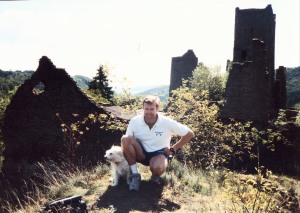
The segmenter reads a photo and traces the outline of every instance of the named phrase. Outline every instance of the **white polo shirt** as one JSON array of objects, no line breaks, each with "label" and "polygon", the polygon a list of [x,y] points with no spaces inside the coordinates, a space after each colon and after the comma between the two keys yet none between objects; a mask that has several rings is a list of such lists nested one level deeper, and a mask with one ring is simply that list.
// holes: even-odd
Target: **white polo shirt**
[{"label": "white polo shirt", "polygon": [[139,141],[140,141],[144,148],[147,152],[151,152],[159,150],[170,146],[171,137],[174,135],[184,136],[191,130],[187,126],[180,123],[165,116],[158,114],[158,119],[151,130],[144,120],[144,114],[138,115],[131,119],[127,128],[126,135],[133,136]]}]

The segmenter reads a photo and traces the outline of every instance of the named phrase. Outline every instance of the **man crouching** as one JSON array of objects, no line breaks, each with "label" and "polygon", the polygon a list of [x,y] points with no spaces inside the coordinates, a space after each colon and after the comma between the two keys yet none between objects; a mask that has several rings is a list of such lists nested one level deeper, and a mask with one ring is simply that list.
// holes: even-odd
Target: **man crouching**
[{"label": "man crouching", "polygon": [[[165,172],[168,165],[168,156],[177,154],[175,152],[188,142],[194,137],[194,133],[186,126],[168,117],[158,114],[160,101],[158,97],[154,96],[146,96],[143,101],[143,114],[133,117],[130,121],[125,135],[121,139],[121,145],[124,155],[130,166],[132,173],[132,178],[129,184],[129,190],[133,190],[138,191],[141,183],[141,176],[138,171],[137,162],[150,167],[150,171],[152,172],[151,181],[155,182],[159,182],[160,176]],[[172,135],[177,135],[181,136],[180,140],[170,147],[170,143]]]}]

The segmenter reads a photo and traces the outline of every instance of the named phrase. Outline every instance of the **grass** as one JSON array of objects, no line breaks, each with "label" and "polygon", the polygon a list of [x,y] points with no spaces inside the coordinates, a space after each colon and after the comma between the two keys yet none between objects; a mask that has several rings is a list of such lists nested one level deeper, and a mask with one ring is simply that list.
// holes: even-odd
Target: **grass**
[{"label": "grass", "polygon": [[2,205],[0,211],[2,212],[23,213],[38,212],[43,205],[48,201],[76,195],[81,195],[89,208],[89,212],[102,212],[106,213],[119,212],[128,212],[132,213],[143,212],[296,212],[300,210],[299,205],[300,195],[300,181],[295,179],[284,176],[277,176],[266,170],[258,170],[258,174],[254,175],[247,175],[225,170],[205,171],[193,169],[174,160],[173,161],[167,172],[162,176],[161,184],[157,184],[151,183],[150,178],[151,174],[147,167],[139,165],[139,169],[142,175],[142,182],[139,192],[133,192],[129,191],[125,181],[121,181],[119,185],[115,187],[110,186],[109,178],[111,176],[109,167],[105,164],[101,164],[89,170],[76,168],[64,167],[59,167],[55,164],[39,164],[43,172],[43,186],[33,183],[36,186],[34,192],[28,193],[26,199],[21,201],[13,191],[11,192],[15,197],[18,202],[14,204],[7,200],[1,201]]}]

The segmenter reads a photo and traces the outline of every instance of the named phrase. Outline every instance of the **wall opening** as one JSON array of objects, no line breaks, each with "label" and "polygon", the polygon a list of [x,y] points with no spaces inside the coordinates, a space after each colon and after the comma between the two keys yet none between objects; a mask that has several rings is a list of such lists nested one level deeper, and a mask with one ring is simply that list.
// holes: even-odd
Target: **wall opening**
[{"label": "wall opening", "polygon": [[43,93],[44,93],[45,89],[45,87],[44,83],[40,82],[33,88],[33,90],[32,91],[34,95],[39,95]]}]

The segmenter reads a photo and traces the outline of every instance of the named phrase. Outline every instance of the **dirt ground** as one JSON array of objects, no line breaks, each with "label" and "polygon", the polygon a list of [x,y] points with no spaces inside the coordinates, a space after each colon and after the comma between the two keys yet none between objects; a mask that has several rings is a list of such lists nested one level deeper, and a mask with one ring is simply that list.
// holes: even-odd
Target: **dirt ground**
[{"label": "dirt ground", "polygon": [[109,182],[110,174],[106,175],[102,178],[101,185],[99,188],[103,188],[98,193],[97,201],[93,203],[90,207],[90,212],[119,213],[124,213],[155,212],[173,212],[178,210],[181,208],[180,204],[173,201],[177,199],[170,200],[169,197],[170,190],[162,180],[159,184],[150,182],[150,178],[151,174],[148,168],[146,167],[141,169],[142,180],[139,191],[129,191],[127,183],[122,179],[120,179],[119,185],[114,187],[111,186],[111,182]]},{"label": "dirt ground", "polygon": [[128,191],[128,185],[123,180],[118,186],[114,187],[109,186],[105,192],[99,198],[97,202],[93,208],[96,213],[96,209],[100,211],[105,209],[109,209],[113,212],[119,213],[134,212],[161,212],[165,211],[170,212],[180,209],[180,205],[166,199],[162,197],[164,185],[162,184],[157,184],[147,180],[143,180],[141,184],[139,191]]}]

